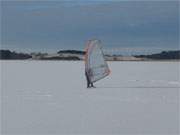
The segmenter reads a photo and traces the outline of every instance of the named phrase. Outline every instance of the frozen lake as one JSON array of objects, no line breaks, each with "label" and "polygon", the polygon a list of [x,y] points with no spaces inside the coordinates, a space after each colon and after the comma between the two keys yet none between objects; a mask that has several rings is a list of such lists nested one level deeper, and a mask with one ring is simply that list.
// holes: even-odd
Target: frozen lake
[{"label": "frozen lake", "polygon": [[84,62],[52,61],[0,61],[1,67],[1,110],[2,116],[1,124],[3,134],[19,134],[17,135],[38,134],[84,134],[133,134],[155,134],[170,135],[179,134],[179,102],[180,80],[180,62],[108,62],[112,73],[108,77],[94,84],[98,88],[90,89],[86,89],[86,82],[84,74]]}]

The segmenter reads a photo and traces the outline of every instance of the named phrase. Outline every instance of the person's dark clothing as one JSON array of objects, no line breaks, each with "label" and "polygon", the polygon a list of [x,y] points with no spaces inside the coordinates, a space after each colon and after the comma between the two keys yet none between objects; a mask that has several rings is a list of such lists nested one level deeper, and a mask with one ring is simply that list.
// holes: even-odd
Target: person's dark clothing
[{"label": "person's dark clothing", "polygon": [[92,87],[94,87],[93,83],[90,81],[89,75],[87,71],[85,71],[85,74],[87,82],[87,88]]}]

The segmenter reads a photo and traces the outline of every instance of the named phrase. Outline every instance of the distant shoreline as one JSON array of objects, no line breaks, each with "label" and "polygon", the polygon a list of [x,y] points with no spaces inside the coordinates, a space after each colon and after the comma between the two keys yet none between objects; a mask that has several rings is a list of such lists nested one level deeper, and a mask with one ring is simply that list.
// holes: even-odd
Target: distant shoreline
[{"label": "distant shoreline", "polygon": [[[18,53],[14,51],[6,50],[0,50],[0,60],[32,60],[51,61],[80,61],[84,60],[85,51],[73,50],[64,50],[58,51],[58,52],[53,54],[43,53]],[[180,61],[180,50],[176,50],[178,51],[163,51],[159,53],[147,55],[137,55],[127,56],[111,54],[112,55],[106,54],[104,56],[107,62],[108,61]]]},{"label": "distant shoreline", "polygon": [[[0,61],[26,61],[26,62],[30,61],[31,63],[31,61],[44,62],[42,61],[47,62],[45,61],[50,62],[84,62],[84,60],[41,60],[27,59],[0,59]],[[119,61],[106,60],[109,62],[180,62],[180,60],[117,60]]]}]

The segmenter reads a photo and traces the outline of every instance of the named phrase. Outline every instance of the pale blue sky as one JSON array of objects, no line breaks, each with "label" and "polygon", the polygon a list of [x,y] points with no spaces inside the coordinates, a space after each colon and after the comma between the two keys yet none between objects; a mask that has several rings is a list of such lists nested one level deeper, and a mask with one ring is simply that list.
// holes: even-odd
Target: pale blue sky
[{"label": "pale blue sky", "polygon": [[60,49],[83,49],[87,40],[93,38],[99,38],[104,44],[104,48],[111,48],[109,49],[118,48],[129,48],[142,50],[153,50],[155,51],[159,49],[178,49],[179,47],[178,39],[179,35],[179,13],[178,15],[179,5],[178,1],[119,1],[101,0],[91,1],[87,0],[67,1],[63,0],[49,1],[42,1],[36,2],[38,1],[7,1],[1,2],[2,11],[1,15],[2,29],[1,41],[2,48],[5,48],[20,51],[36,51],[55,52]]}]

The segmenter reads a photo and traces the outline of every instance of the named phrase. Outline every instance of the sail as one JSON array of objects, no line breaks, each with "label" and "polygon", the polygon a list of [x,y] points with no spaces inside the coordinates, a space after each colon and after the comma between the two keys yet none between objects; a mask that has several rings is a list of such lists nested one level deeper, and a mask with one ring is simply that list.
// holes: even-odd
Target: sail
[{"label": "sail", "polygon": [[109,75],[110,71],[107,63],[105,60],[104,55],[102,49],[101,42],[102,41],[94,39],[96,40],[89,40],[87,45],[85,57],[85,70],[88,71],[88,75],[91,82],[95,82]]}]

